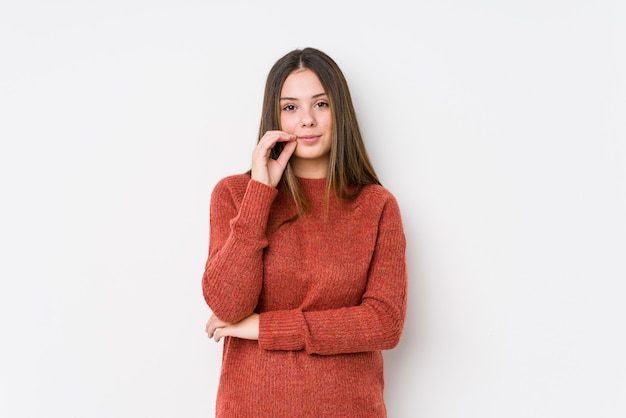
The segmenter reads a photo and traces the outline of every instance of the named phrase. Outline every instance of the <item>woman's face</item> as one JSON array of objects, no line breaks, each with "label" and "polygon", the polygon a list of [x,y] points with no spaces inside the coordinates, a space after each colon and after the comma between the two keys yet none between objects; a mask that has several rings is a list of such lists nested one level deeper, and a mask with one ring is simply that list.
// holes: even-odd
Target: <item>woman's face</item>
[{"label": "woman's face", "polygon": [[297,136],[297,146],[291,160],[295,174],[304,177],[325,177],[329,161],[329,155],[331,147],[332,119],[328,98],[317,76],[310,69],[298,69],[291,73],[286,79],[283,85],[280,96],[280,114],[281,130]]}]

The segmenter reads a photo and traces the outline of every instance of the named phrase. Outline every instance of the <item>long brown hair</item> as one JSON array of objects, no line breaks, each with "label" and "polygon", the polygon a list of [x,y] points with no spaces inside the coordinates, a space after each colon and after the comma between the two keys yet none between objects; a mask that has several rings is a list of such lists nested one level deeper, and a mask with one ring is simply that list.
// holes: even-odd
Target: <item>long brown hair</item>
[{"label": "long brown hair", "polygon": [[[333,59],[323,52],[313,48],[305,48],[291,51],[277,61],[270,70],[266,82],[258,141],[268,130],[280,130],[280,94],[286,78],[295,70],[305,68],[315,73],[319,79],[328,97],[332,118],[332,140],[327,177],[326,194],[328,200],[331,189],[339,200],[356,198],[364,186],[370,184],[381,184],[370,161],[365,148],[348,86],[343,73]],[[306,197],[289,163],[277,187],[289,190],[296,204],[298,212],[292,219],[296,219],[304,214],[309,207]],[[277,158],[285,144],[279,143],[272,149],[271,158]]]}]

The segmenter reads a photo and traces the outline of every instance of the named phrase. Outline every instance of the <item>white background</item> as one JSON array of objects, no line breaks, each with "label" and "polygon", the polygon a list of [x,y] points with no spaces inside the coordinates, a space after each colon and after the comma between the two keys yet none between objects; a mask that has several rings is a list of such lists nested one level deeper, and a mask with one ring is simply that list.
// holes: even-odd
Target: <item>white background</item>
[{"label": "white background", "polygon": [[0,417],[170,418],[212,417],[222,346],[206,339],[203,329],[209,313],[201,294],[200,282],[208,246],[208,210],[210,191],[222,176],[245,171],[256,139],[265,77],[274,61],[293,48],[313,46],[328,52],[340,64],[349,82],[370,155],[385,186],[395,194],[401,206],[408,240],[410,303],[405,332],[398,348],[386,353],[386,396],[390,418],[492,418],[626,417],[625,306],[626,255],[625,2],[576,0],[363,2],[320,1],[25,1],[3,1],[0,7],[0,244]]}]

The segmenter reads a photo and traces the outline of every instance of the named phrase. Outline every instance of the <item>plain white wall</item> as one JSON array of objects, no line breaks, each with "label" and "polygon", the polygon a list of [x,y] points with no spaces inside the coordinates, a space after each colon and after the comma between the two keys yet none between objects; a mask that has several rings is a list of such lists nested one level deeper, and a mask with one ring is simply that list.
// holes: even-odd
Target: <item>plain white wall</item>
[{"label": "plain white wall", "polygon": [[626,337],[624,332],[626,259],[625,10],[623,2],[570,0],[366,2],[210,1],[3,1],[0,7],[1,266],[0,297],[0,417],[166,418],[212,416],[222,346],[206,339],[203,328],[209,312],[202,299],[200,283],[208,242],[209,191],[222,176],[247,170],[257,132],[265,75],[276,59],[295,47],[316,46],[333,56],[347,75],[371,157],[384,184],[396,195],[402,208],[409,246],[410,304],[404,337],[398,348],[385,353],[389,417],[439,418],[626,417]]}]

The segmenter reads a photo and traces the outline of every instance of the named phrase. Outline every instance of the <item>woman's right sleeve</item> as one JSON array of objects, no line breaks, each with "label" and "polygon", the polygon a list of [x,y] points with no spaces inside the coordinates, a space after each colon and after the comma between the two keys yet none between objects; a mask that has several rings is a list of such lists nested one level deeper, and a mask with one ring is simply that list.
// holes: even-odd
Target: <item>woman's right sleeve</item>
[{"label": "woman's right sleeve", "polygon": [[212,312],[221,320],[230,323],[235,323],[252,314],[257,305],[263,278],[263,250],[268,244],[266,233],[267,219],[274,199],[278,193],[276,189],[254,180],[238,179],[233,177],[224,179],[217,184],[211,194],[209,252],[202,280],[203,295]]}]

